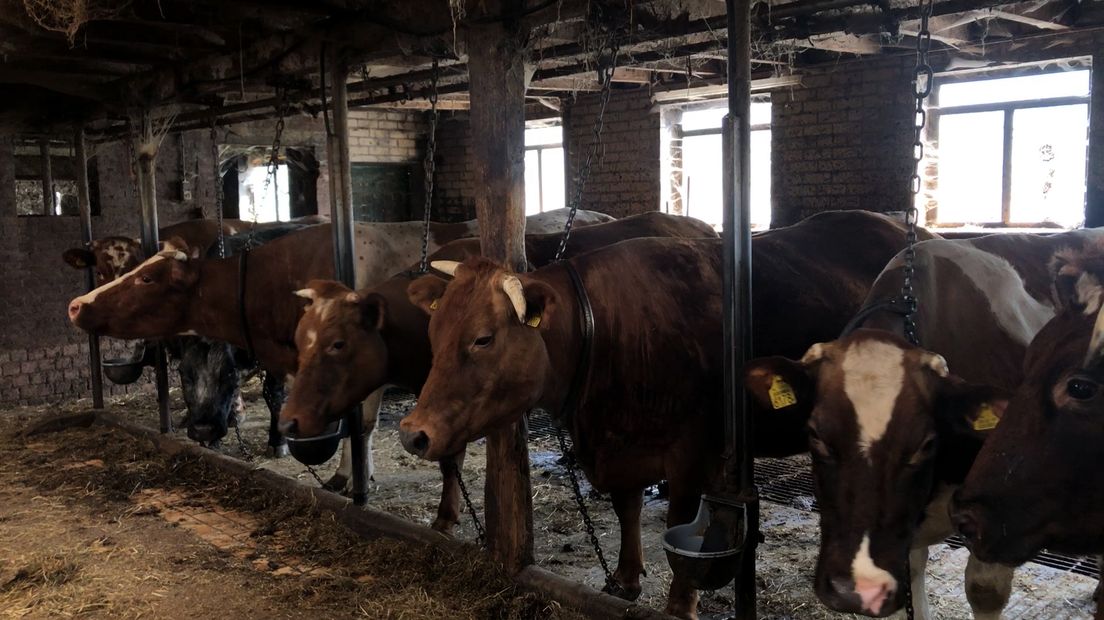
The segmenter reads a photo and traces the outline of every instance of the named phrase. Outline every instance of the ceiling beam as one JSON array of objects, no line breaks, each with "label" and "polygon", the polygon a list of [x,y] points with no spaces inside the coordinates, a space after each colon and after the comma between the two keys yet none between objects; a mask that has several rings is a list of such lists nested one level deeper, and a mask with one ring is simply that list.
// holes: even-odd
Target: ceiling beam
[{"label": "ceiling beam", "polygon": [[1060,31],[1070,29],[1067,25],[1047,20],[1007,11],[997,10],[992,10],[988,13],[993,17],[1031,26],[1039,29]]}]

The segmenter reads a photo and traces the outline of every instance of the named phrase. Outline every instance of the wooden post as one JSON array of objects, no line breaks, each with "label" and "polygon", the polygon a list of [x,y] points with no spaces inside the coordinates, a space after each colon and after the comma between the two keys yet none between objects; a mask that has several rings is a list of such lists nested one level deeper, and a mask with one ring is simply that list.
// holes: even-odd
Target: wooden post
[{"label": "wooden post", "polygon": [[[86,146],[83,128],[78,126],[74,134],[74,165],[76,169],[77,194],[81,225],[82,240],[86,247],[92,242],[90,192],[88,178]],[[90,378],[93,396],[93,405],[95,409],[103,409],[103,386],[99,336],[88,333]],[[95,272],[90,266],[86,271],[86,287],[89,292],[96,288]]]},{"label": "wooden post", "polygon": [[[159,234],[156,193],[155,163],[158,151],[158,146],[155,141],[151,113],[147,110],[141,114],[139,136],[133,136],[133,151],[137,160],[137,178],[141,211],[140,216],[142,248],[146,256],[154,256],[159,250]],[[169,394],[167,361],[165,349],[161,342],[156,342],[155,371],[160,427],[161,433],[168,433],[173,430],[169,407]]]},{"label": "wooden post", "polygon": [[[524,250],[525,215],[524,202],[524,101],[526,74],[522,35],[507,19],[471,26],[467,35],[471,100],[471,123],[476,179],[475,201],[483,255],[517,271],[523,271],[527,265]],[[485,498],[488,548],[492,557],[513,573],[533,562],[533,524],[526,423],[523,418],[518,424],[488,434]],[[521,8],[516,0],[503,0],[501,16]]]},{"label": "wooden post", "polygon": [[[335,205],[330,215],[332,223],[335,273],[336,278],[351,288],[356,288],[354,249],[354,238],[348,108],[347,85],[348,67],[336,53],[332,63],[331,81],[333,92],[333,136],[328,142],[328,150],[330,157],[331,188],[335,190],[331,195],[331,204]],[[362,506],[367,503],[367,455],[361,406],[357,406],[345,416],[351,446],[353,494],[354,505]]]},{"label": "wooden post", "polygon": [[1098,52],[1093,55],[1091,73],[1090,119],[1086,192],[1086,227],[1104,226],[1104,52]]},{"label": "wooden post", "polygon": [[753,476],[753,437],[747,395],[738,376],[748,361],[752,349],[750,197],[750,63],[751,59],[750,16],[751,0],[726,0],[728,35],[728,112],[724,125],[724,150],[723,279],[724,401],[726,440],[725,491],[746,507],[746,535],[735,580],[734,603],[735,618],[745,620],[756,618],[756,593],[755,564],[759,520],[758,497]]},{"label": "wooden post", "polygon": [[52,170],[49,138],[40,138],[40,151],[42,171],[43,199],[43,215],[49,216],[55,214],[55,207]]}]

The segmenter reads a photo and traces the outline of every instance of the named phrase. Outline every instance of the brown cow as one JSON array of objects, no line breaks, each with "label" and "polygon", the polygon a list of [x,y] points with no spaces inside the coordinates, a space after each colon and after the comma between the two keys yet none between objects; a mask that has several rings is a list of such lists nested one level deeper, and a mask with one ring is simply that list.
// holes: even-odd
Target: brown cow
[{"label": "brown cow", "polygon": [[[289,398],[281,413],[281,431],[302,436],[314,436],[357,403],[367,400],[365,426],[370,430],[375,426],[375,412],[385,387],[393,385],[418,393],[429,371],[431,355],[428,338],[428,316],[410,303],[405,292],[411,276],[403,273],[379,285],[356,293],[334,281],[313,281],[297,294],[312,300],[296,329],[296,346],[299,353],[298,370]],[[695,219],[653,212],[581,229],[571,235],[565,258],[623,240],[638,237],[717,237],[712,228]],[[443,496],[433,528],[448,532],[459,518],[459,489],[454,467],[460,463],[443,459],[441,467],[445,480]],[[544,266],[553,259],[561,234],[526,235],[526,254],[530,265]],[[460,260],[480,254],[479,240],[467,239],[451,242],[433,255],[433,260]],[[351,472],[345,458],[333,481],[344,486]]]},{"label": "brown cow", "polygon": [[[998,427],[987,440],[953,503],[953,517],[956,527],[966,538],[973,553],[988,560],[1018,566],[1044,548],[1080,554],[1104,553],[1104,485],[1099,478],[1104,466],[1104,424],[1100,424],[1104,409],[1104,365],[1101,351],[1104,340],[1104,313],[1100,312],[1104,294],[1104,241],[1058,251],[1052,264],[1056,292],[1061,304],[1058,314],[1035,336],[1028,350],[1024,366],[1024,379],[1011,399]],[[1104,608],[1098,595],[1096,619],[1104,618]]]},{"label": "brown cow", "polygon": [[[408,289],[412,301],[431,314],[429,332],[434,361],[415,410],[400,424],[407,451],[434,460],[455,453],[469,442],[517,419],[534,406],[560,412],[579,359],[582,335],[578,314],[579,298],[567,269],[577,270],[596,316],[592,357],[574,417],[560,421],[571,434],[580,464],[595,488],[609,492],[621,526],[621,550],[614,578],[627,593],[638,594],[644,565],[639,528],[643,489],[666,477],[670,485],[669,525],[689,522],[694,517],[700,495],[717,474],[722,447],[721,244],[715,240],[640,239],[627,241],[527,274],[512,274],[484,259],[470,259],[456,267],[452,283],[430,275],[417,280]],[[755,332],[755,348],[762,352],[804,349],[822,334],[834,337],[857,309],[875,276],[904,243],[904,227],[888,218],[860,211],[815,216],[797,225],[756,236],[752,243]],[[683,617],[696,617],[697,595],[681,575],[676,575],[669,594],[667,611]],[[765,453],[796,449],[761,441]],[[773,426],[785,428],[788,422],[779,418]],[[801,435],[798,422],[789,435]]]}]

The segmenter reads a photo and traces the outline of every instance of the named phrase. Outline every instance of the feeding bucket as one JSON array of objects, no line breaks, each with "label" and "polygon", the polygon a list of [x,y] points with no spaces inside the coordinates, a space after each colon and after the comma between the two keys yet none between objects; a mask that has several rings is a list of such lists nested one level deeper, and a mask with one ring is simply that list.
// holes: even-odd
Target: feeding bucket
[{"label": "feeding bucket", "polygon": [[688,579],[696,589],[715,590],[725,586],[734,578],[747,535],[747,512],[745,504],[714,496],[703,495],[696,518],[693,522],[669,528],[663,536],[663,545],[670,565],[675,573]]},{"label": "feeding bucket", "polygon": [[347,435],[347,430],[343,419],[329,424],[325,432],[316,436],[304,438],[297,438],[293,436],[286,436],[289,453],[297,460],[306,465],[321,465],[333,457],[340,445],[341,439]]},{"label": "feeding bucket", "polygon": [[144,342],[138,344],[130,358],[119,358],[105,359],[100,363],[104,373],[113,384],[126,385],[134,383],[142,376],[143,367],[154,365],[154,347],[147,347]]}]

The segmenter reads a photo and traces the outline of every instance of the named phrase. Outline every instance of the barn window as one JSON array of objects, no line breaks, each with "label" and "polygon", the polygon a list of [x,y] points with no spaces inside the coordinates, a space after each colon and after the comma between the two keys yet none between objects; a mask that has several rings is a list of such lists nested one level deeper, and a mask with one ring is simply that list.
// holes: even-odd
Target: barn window
[{"label": "barn window", "polygon": [[[720,230],[723,216],[722,159],[722,123],[727,110],[723,101],[667,109],[666,116],[665,142],[668,146],[664,178],[667,185],[665,211],[698,218]],[[760,229],[769,227],[771,218],[770,195],[771,103],[764,98],[751,102],[751,220],[753,228]]]},{"label": "barn window", "polygon": [[563,136],[562,125],[557,118],[556,122],[538,121],[528,125],[525,132],[525,206],[527,215],[565,207],[565,186]]},{"label": "barn window", "polygon": [[[75,161],[71,144],[64,140],[29,137],[16,138],[14,146],[16,211],[19,216],[79,216]],[[90,201],[92,215],[99,215],[99,204],[94,159],[89,164]],[[48,183],[49,195],[43,195]]]},{"label": "barn window", "polygon": [[971,225],[1018,227],[1059,226],[1068,228],[1082,225],[1084,217],[1090,77],[1090,70],[1067,70],[969,80],[946,81],[939,85],[932,116],[935,142],[933,204],[928,213],[928,223],[945,227]]}]

